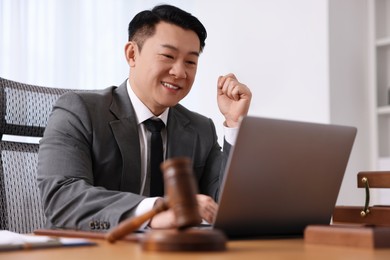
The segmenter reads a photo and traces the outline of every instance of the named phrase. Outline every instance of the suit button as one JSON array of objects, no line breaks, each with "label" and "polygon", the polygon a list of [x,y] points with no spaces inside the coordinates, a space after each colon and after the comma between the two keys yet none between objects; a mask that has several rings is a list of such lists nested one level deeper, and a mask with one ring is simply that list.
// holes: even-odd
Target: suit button
[{"label": "suit button", "polygon": [[100,221],[95,221],[95,227],[96,229],[100,229],[101,223]]},{"label": "suit button", "polygon": [[100,224],[102,225],[101,228],[104,229],[109,229],[110,227],[110,223],[106,221],[104,221],[104,222]]},{"label": "suit button", "polygon": [[93,230],[95,229],[95,222],[94,221],[90,221],[89,224],[90,229]]}]

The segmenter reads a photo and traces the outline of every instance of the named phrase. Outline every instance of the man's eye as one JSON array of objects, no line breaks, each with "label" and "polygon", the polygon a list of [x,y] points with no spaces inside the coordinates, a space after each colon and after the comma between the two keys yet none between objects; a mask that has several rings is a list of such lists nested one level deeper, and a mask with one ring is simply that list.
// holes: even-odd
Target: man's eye
[{"label": "man's eye", "polygon": [[162,54],[163,57],[164,55],[164,57],[169,59],[173,59],[175,58],[171,55],[167,54]]}]

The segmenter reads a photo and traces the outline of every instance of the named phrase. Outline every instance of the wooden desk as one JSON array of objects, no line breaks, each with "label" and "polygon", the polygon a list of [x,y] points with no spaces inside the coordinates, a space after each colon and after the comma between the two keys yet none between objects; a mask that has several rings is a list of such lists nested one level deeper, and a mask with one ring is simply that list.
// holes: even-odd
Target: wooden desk
[{"label": "wooden desk", "polygon": [[305,245],[302,239],[277,239],[273,240],[258,240],[230,241],[228,244],[228,250],[224,252],[204,253],[174,253],[144,252],[138,244],[133,242],[120,241],[114,244],[110,244],[103,240],[96,240],[98,246],[86,247],[62,248],[43,249],[26,251],[17,251],[0,253],[0,259],[13,260],[65,260],[80,259],[107,260],[111,259],[142,260],[154,259],[163,260],[191,260],[195,259],[204,260],[222,260],[237,259],[241,260],[252,259],[287,259],[291,260],[300,259],[314,259],[319,260],[324,259],[328,260],[345,259],[363,260],[376,259],[390,259],[390,249],[382,249],[376,250],[329,246]]}]

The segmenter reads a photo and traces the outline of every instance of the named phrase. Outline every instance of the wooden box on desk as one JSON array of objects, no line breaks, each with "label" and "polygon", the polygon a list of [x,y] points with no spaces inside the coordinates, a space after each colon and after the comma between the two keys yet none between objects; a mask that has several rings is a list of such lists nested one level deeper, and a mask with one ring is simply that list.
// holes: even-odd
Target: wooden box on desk
[{"label": "wooden box on desk", "polygon": [[382,172],[360,172],[357,177],[358,184],[358,188],[366,188],[366,204],[364,207],[350,206],[336,206],[333,215],[333,225],[325,226],[308,226],[305,230],[305,243],[312,244],[333,245],[372,248],[390,248],[390,206],[381,205],[369,207],[369,188],[390,188],[390,172],[380,171]]},{"label": "wooden box on desk", "polygon": [[370,193],[370,189],[375,188],[390,188],[390,171],[372,171],[370,172],[359,172],[357,176],[357,184],[358,188],[365,188],[366,192],[366,199],[364,207],[352,206],[336,206],[333,213],[333,223],[361,224],[367,225],[380,226],[385,226],[390,227],[390,205],[378,205],[369,207]]},{"label": "wooden box on desk", "polygon": [[304,238],[305,244],[331,245],[338,246],[347,246],[352,247],[376,249],[377,248],[390,248],[390,227],[378,227],[346,225],[331,225],[327,226],[313,225],[309,225],[305,230],[304,234]]}]

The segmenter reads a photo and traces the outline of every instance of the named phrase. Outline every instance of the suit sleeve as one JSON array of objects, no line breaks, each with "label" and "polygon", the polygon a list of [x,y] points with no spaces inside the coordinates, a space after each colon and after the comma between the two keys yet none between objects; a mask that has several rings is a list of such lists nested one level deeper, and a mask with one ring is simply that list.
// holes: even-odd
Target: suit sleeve
[{"label": "suit sleeve", "polygon": [[219,144],[215,128],[215,126],[210,118],[209,121],[209,127],[210,131],[207,135],[206,141],[203,143],[211,144],[211,148],[208,154],[206,162],[201,179],[199,185],[201,193],[211,196],[214,200],[218,202],[219,197],[220,189],[224,176],[226,166],[230,151],[232,146],[224,139],[223,150]]},{"label": "suit sleeve", "polygon": [[38,169],[38,183],[45,213],[47,220],[47,227],[83,230],[102,230],[109,229],[119,223],[124,216],[129,214],[145,197],[128,192],[122,192],[95,186],[93,170],[94,166],[92,152],[92,140],[93,136],[92,123],[87,107],[81,97],[74,93],[68,93],[59,99],[54,107],[43,137],[40,142]]}]

